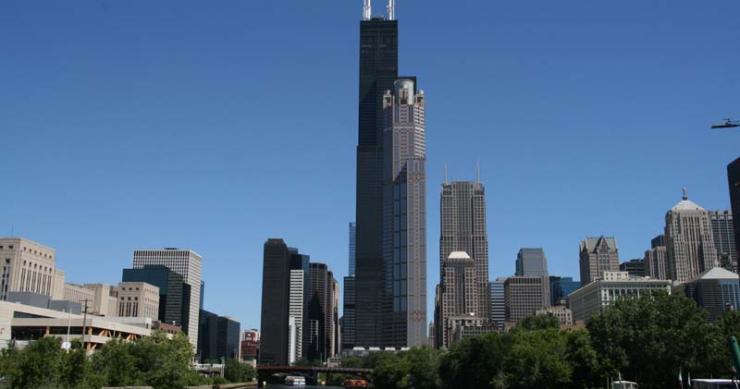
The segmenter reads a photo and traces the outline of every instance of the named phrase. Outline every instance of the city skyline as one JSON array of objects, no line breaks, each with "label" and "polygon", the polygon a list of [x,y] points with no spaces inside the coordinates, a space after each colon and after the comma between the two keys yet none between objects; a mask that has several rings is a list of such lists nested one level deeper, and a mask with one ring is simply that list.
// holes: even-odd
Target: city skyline
[{"label": "city skyline", "polygon": [[[116,284],[122,268],[130,267],[130,252],[145,247],[189,247],[203,255],[203,279],[207,282],[206,307],[239,318],[245,328],[259,328],[259,280],[262,242],[270,236],[280,236],[336,269],[338,281],[346,274],[346,223],[354,218],[354,169],[353,144],[356,140],[356,93],[355,82],[358,7],[357,3],[322,5],[222,5],[211,11],[230,21],[222,31],[212,23],[200,44],[214,44],[224,38],[229,49],[249,46],[244,37],[228,36],[229,29],[243,30],[226,13],[267,15],[265,23],[277,23],[274,12],[316,36],[342,31],[321,53],[349,68],[332,75],[342,80],[324,91],[300,69],[288,80],[303,82],[301,89],[288,88],[278,79],[271,89],[227,67],[226,72],[248,88],[229,88],[223,79],[196,85],[195,90],[175,86],[174,81],[199,75],[207,59],[190,56],[185,48],[175,48],[186,67],[150,88],[137,83],[101,97],[84,85],[109,77],[107,64],[67,55],[55,59],[55,51],[32,37],[21,37],[34,5],[18,5],[19,11],[0,8],[3,14],[19,15],[13,23],[0,28],[9,37],[7,50],[25,61],[63,66],[62,77],[52,77],[46,69],[11,65],[0,81],[11,87],[0,93],[0,105],[8,110],[0,126],[13,129],[7,137],[9,163],[2,169],[14,190],[0,194],[0,200],[9,205],[0,211],[4,235],[19,235],[55,248],[68,282]],[[648,42],[684,42],[699,60],[670,70],[645,89],[617,85],[640,74],[635,64],[628,64],[634,73],[618,73],[603,89],[614,92],[583,108],[573,93],[558,97],[581,108],[560,114],[548,105],[553,96],[513,71],[512,63],[526,60],[520,49],[510,47],[468,9],[470,28],[492,33],[454,50],[491,45],[502,57],[481,56],[502,67],[479,81],[486,94],[469,85],[450,85],[449,68],[465,75],[479,67],[464,61],[456,65],[429,52],[432,39],[447,44],[461,33],[445,38],[423,26],[424,15],[440,15],[438,10],[408,2],[399,9],[400,29],[405,49],[400,73],[413,69],[420,76],[431,97],[427,193],[436,193],[443,179],[442,166],[447,161],[453,177],[472,178],[476,159],[481,159],[482,181],[488,188],[489,278],[512,275],[518,247],[544,247],[551,275],[578,276],[577,242],[585,236],[605,234],[619,238],[621,259],[640,257],[650,237],[662,233],[663,217],[685,185],[706,209],[730,209],[725,166],[736,157],[737,132],[710,132],[706,127],[717,118],[737,114],[737,97],[723,92],[726,86],[740,81],[726,66],[709,61],[715,53],[736,57],[722,48],[739,37],[736,28],[723,27],[721,13],[703,9],[703,17],[717,22],[709,33],[716,40],[702,48],[684,34],[669,40],[670,25],[656,31],[640,24],[657,15],[679,23],[697,16],[645,4],[636,29],[655,32]],[[341,113],[328,112],[311,102],[297,114],[318,122],[324,113],[337,119],[324,134],[306,130],[301,122],[279,117],[276,126],[293,137],[281,155],[294,153],[299,159],[280,160],[268,155],[285,137],[262,133],[259,128],[268,124],[252,105],[242,117],[237,113],[263,90],[282,89],[262,96],[270,104],[288,92],[303,96],[341,94]],[[51,26],[42,35],[61,47],[77,53],[104,41],[81,33],[100,28],[85,17],[100,15],[122,24],[121,14],[142,12],[140,7],[100,9],[91,2],[76,16],[56,7],[39,16]],[[536,74],[537,60],[556,65],[535,81],[559,91],[558,75],[606,83],[598,72],[568,73],[566,67],[580,59],[591,65],[603,65],[608,55],[600,52],[590,63],[572,47],[558,47],[564,51],[548,59],[544,54],[524,63]],[[438,228],[435,196],[427,196],[427,307],[438,276],[436,261]],[[129,60],[138,65],[113,77],[111,89],[138,75],[157,78],[163,70],[158,66],[145,70],[158,56],[149,47]],[[677,62],[682,56],[671,50],[654,53],[639,51],[647,71],[662,68],[661,54]],[[606,131],[616,150],[592,152],[583,137]],[[221,94],[241,103],[222,107],[195,98],[194,90]],[[612,46],[627,52],[636,36],[612,37],[607,29],[595,30]],[[335,136],[334,155],[308,155],[303,147],[313,148]],[[49,82],[49,91],[39,91],[18,82],[33,76]],[[338,191],[316,190],[312,180],[342,182]],[[544,16],[551,6],[544,6],[527,23],[560,24]],[[653,156],[658,148],[683,156],[665,169],[665,156]],[[65,103],[51,90],[68,87],[79,96]],[[640,106],[650,96],[624,101],[643,91],[660,101],[649,110]],[[601,183],[579,192],[575,187],[583,174]],[[254,298],[237,307],[227,298],[235,291]],[[207,116],[184,112],[188,125],[176,116],[200,103]],[[69,23],[84,27],[55,38],[50,36]],[[529,31],[518,39],[535,39],[535,48],[543,46],[541,33]],[[495,15],[500,36],[515,27]],[[39,106],[58,124],[51,125],[34,116]],[[247,57],[218,57],[219,62],[245,65]],[[117,35],[106,38],[130,43],[124,51],[135,53],[136,42]],[[165,34],[154,39],[154,46],[172,44],[176,39]],[[569,30],[562,33],[586,46],[590,41]],[[604,8],[591,8],[576,15],[598,17]],[[178,162],[179,150],[202,157]],[[196,18],[192,3],[179,9],[191,18]],[[509,12],[525,19],[523,9],[507,4]],[[701,77],[690,77],[682,71],[701,67]],[[299,49],[309,63],[319,64],[319,58]],[[171,103],[160,99],[178,92],[183,96]],[[89,116],[81,114],[77,105],[94,107]],[[36,54],[25,53],[21,47],[45,48]],[[168,21],[179,33],[185,30],[179,21]],[[625,14],[616,12],[616,22],[628,23]],[[162,110],[156,114],[142,106],[148,103]],[[167,6],[153,5],[155,13],[164,13]],[[146,20],[145,29],[156,29],[154,20]],[[488,98],[494,109],[480,103],[481,96]],[[202,138],[203,129],[213,131],[213,137]],[[563,139],[545,135],[555,129]],[[567,6],[554,15],[566,15],[571,8]],[[292,60],[291,56],[277,56],[277,62]],[[302,17],[307,12],[318,17],[312,21]],[[693,98],[671,96],[677,90]],[[227,118],[211,118],[223,109]],[[255,148],[266,143],[267,155]],[[338,167],[334,172],[321,172],[327,166]],[[599,215],[590,211],[605,203]],[[460,119],[462,109],[473,117]],[[322,72],[319,81],[327,82],[328,74]],[[459,98],[473,93],[464,105]],[[592,26],[578,18],[579,26]]]}]

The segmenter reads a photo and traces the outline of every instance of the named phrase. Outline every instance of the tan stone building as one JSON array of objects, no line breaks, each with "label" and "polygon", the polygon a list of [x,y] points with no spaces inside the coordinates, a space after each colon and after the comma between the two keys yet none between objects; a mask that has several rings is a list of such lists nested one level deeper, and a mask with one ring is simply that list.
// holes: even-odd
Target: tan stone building
[{"label": "tan stone building", "polygon": [[56,255],[54,249],[24,238],[0,238],[0,300],[6,300],[9,292],[30,292],[48,296],[54,299],[62,298],[64,278],[64,273],[56,269]]},{"label": "tan stone building", "polygon": [[118,301],[118,309],[117,316],[122,317],[142,317],[154,319],[158,319],[159,305],[159,288],[153,285],[142,282],[121,282],[116,289]]},{"label": "tan stone building", "polygon": [[705,271],[709,270],[718,265],[717,252],[715,245],[709,212],[689,199],[685,191],[682,200],[667,212],[665,219],[665,237],[667,250],[668,268],[668,275],[670,279],[683,282],[693,279]]}]

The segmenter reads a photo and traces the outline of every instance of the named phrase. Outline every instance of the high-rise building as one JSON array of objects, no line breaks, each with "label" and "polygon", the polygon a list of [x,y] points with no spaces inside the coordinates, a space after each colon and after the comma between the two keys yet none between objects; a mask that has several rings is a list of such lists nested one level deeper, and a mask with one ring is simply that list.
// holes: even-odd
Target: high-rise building
[{"label": "high-rise building", "polygon": [[616,239],[613,237],[607,237],[603,236],[597,237],[588,237],[580,242],[579,248],[580,258],[580,273],[582,285],[586,285],[595,280],[602,277],[605,271],[619,271],[619,257]]},{"label": "high-rise building", "polygon": [[619,271],[623,271],[628,272],[631,276],[642,277],[648,275],[646,270],[644,258],[639,258],[637,259],[632,259],[628,261],[624,262],[619,265]]},{"label": "high-rise building", "polygon": [[654,279],[669,279],[667,252],[667,248],[665,246],[665,239],[664,235],[659,235],[651,240],[651,249],[646,251],[645,250],[644,263],[646,275]]},{"label": "high-rise building", "polygon": [[384,342],[386,346],[399,348],[424,345],[426,340],[426,202],[425,105],[424,93],[417,89],[416,81],[413,77],[396,80],[393,90],[384,95],[383,106],[385,114],[385,132],[383,234],[383,249],[386,279],[385,294],[388,299],[384,322]]},{"label": "high-rise building", "polygon": [[564,305],[564,302],[569,294],[581,287],[580,281],[574,281],[572,277],[549,276],[550,291],[551,305],[555,306],[560,305]]},{"label": "high-rise building", "polygon": [[668,258],[668,271],[670,279],[682,282],[690,280],[702,273],[718,265],[716,246],[715,248],[714,241],[709,213],[697,204],[689,200],[685,190],[682,200],[666,213],[665,235]]},{"label": "high-rise building", "polygon": [[290,279],[291,251],[282,239],[268,239],[264,246],[261,314],[261,325],[260,364],[286,366],[289,362],[288,354],[289,350],[289,308],[290,298],[289,293]]},{"label": "high-rise building", "polygon": [[486,218],[485,188],[480,182],[459,181],[455,182],[445,182],[442,186],[440,205],[440,275],[443,275],[443,265],[446,258],[454,251],[464,251],[473,259],[478,277],[478,285],[477,289],[479,308],[475,311],[484,318],[489,317],[490,296],[488,287],[489,261]]},{"label": "high-rise building", "polygon": [[334,356],[337,350],[338,309],[338,284],[325,263],[310,263],[310,273],[308,311],[307,323],[304,332],[304,340],[305,344],[303,348],[304,355],[307,360],[317,360],[324,361]]},{"label": "high-rise building", "polygon": [[[730,163],[727,168],[728,176],[728,186],[730,194],[730,198],[732,214],[736,216],[733,220],[734,230],[734,238],[736,246],[736,253],[738,253],[740,258],[740,158],[738,158]],[[738,269],[740,269],[740,261],[736,264]]]},{"label": "high-rise building", "polygon": [[199,316],[200,306],[200,295],[202,258],[199,254],[192,250],[187,249],[165,248],[166,249],[143,250],[135,250],[133,257],[133,268],[140,269],[147,265],[162,265],[182,276],[184,281],[190,288],[188,328],[183,328],[193,345],[197,346]]},{"label": "high-rise building", "polygon": [[550,305],[548,277],[537,277],[515,276],[507,278],[504,284],[506,316],[506,323],[515,324],[526,317],[535,315],[538,310]]},{"label": "high-rise building", "polygon": [[444,263],[442,282],[440,290],[441,294],[441,318],[437,335],[442,347],[449,347],[450,343],[451,328],[448,318],[459,316],[476,316],[480,318],[487,319],[476,312],[480,305],[478,299],[478,284],[475,263],[467,253],[460,251],[456,251],[451,253]]},{"label": "high-rise building", "polygon": [[122,317],[137,317],[148,318],[158,320],[159,314],[159,287],[143,282],[121,282],[115,289],[118,300],[117,316]]},{"label": "high-rise building", "polygon": [[548,277],[547,262],[543,248],[523,248],[518,251],[516,262],[516,276],[535,277]]},{"label": "high-rise building", "polygon": [[199,333],[197,352],[201,363],[205,363],[209,361],[217,361],[240,358],[240,323],[232,318],[218,315],[208,311],[202,310],[199,315]]},{"label": "high-rise building", "polygon": [[709,212],[715,247],[717,251],[717,258],[720,266],[731,271],[735,271],[738,258],[735,241],[733,221],[733,214],[728,210],[722,211],[713,211]]},{"label": "high-rise building", "polygon": [[738,274],[732,272],[720,267],[716,267],[703,273],[694,279],[684,283],[677,287],[677,292],[682,292],[688,297],[694,300],[700,306],[706,309],[709,313],[709,318],[713,321],[722,316],[725,311],[730,310],[737,310],[740,305],[740,285],[738,282]]},{"label": "high-rise building", "polygon": [[27,239],[9,237],[11,238],[0,238],[0,300],[6,300],[9,292],[29,292],[48,296],[52,299],[62,299],[64,287],[64,273],[56,268],[56,254],[54,249]]},{"label": "high-rise building", "polygon": [[506,319],[505,289],[505,284],[506,278],[497,278],[495,281],[490,283],[490,320],[496,324],[499,329],[503,329]]},{"label": "high-rise building", "polygon": [[352,349],[355,345],[355,308],[356,294],[355,285],[356,263],[356,223],[349,223],[349,261],[348,276],[344,277],[344,282],[343,317],[341,330],[342,332],[342,342],[341,349]]},{"label": "high-rise building", "polygon": [[289,364],[303,359],[303,334],[304,312],[306,306],[305,295],[305,274],[303,269],[290,269],[289,312],[289,320],[293,318],[294,324],[294,329],[295,341],[290,352],[293,358],[289,358]]},{"label": "high-rise building", "polygon": [[364,12],[360,27],[359,90],[359,107],[356,188],[356,315],[355,325],[356,337],[356,345],[367,347],[385,346],[383,333],[385,270],[383,252],[383,228],[384,146],[383,134],[385,129],[383,99],[385,92],[393,89],[393,85],[398,77],[398,22],[392,18],[372,18],[369,9]]},{"label": "high-rise building", "polygon": [[186,283],[181,275],[162,265],[144,265],[144,267],[139,269],[124,269],[122,273],[122,283],[145,283],[158,287],[159,299],[157,319],[162,322],[169,324],[173,324],[181,327],[183,331],[187,332],[190,328],[191,286]]}]

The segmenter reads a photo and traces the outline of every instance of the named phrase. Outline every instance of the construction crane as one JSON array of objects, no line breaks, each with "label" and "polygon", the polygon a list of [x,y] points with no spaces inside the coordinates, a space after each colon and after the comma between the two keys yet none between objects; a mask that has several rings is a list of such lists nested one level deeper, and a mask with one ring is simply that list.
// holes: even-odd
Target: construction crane
[{"label": "construction crane", "polygon": [[728,118],[729,119],[724,119],[724,121],[720,123],[712,125],[711,128],[714,129],[718,129],[733,128],[740,127],[740,121],[735,121]]}]

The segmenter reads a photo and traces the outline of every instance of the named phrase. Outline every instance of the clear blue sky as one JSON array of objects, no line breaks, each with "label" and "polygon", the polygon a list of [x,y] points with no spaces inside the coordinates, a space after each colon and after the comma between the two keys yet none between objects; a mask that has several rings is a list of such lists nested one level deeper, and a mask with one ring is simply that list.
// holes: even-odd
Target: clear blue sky
[{"label": "clear blue sky", "polygon": [[[357,125],[358,34],[361,0],[227,0],[217,1],[3,0],[0,11],[0,236],[15,233],[57,248],[58,262],[70,282],[119,282],[122,268],[130,266],[133,249],[177,246],[194,249],[204,256],[205,304],[207,309],[239,318],[243,327],[259,327],[262,243],[269,237],[282,237],[317,261],[326,261],[340,280],[347,272],[347,223],[354,218],[355,152]],[[727,116],[740,117],[740,4],[736,0],[698,1],[542,1],[400,0],[399,5],[401,74],[417,75],[427,95],[429,301],[438,276],[439,190],[446,161],[452,179],[472,179],[478,159],[487,192],[492,277],[513,274],[515,254],[521,246],[544,246],[552,274],[578,275],[577,244],[585,235],[615,234],[623,260],[640,256],[652,237],[662,231],[664,214],[680,198],[682,186],[688,187],[691,199],[710,209],[729,208],[725,165],[740,154],[740,131],[711,132],[708,125]],[[385,6],[376,0],[377,13]]]}]

